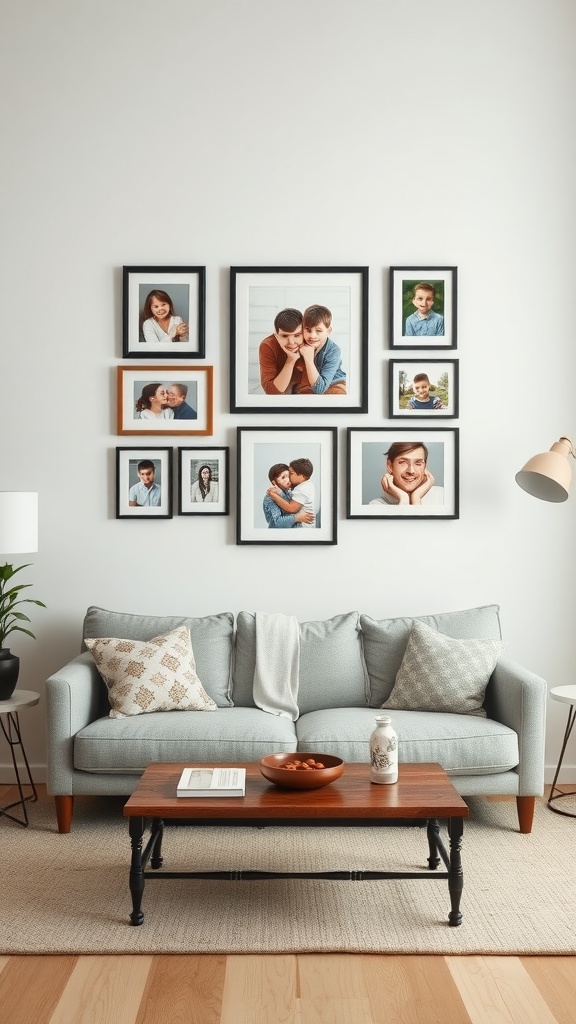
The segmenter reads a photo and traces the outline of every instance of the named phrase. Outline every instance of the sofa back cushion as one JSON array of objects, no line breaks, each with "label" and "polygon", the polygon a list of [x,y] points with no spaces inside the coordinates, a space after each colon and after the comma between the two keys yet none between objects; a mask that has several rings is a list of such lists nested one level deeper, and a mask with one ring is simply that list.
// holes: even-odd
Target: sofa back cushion
[{"label": "sofa back cushion", "polygon": [[222,613],[196,618],[177,616],[152,616],[110,611],[96,606],[90,606],[87,611],[83,627],[83,638],[114,637],[147,641],[184,625],[189,627],[196,670],[207,693],[219,707],[231,707],[231,672],[234,626],[234,617],[232,613]]},{"label": "sofa back cushion", "polygon": [[[381,707],[390,696],[405,653],[414,619],[406,617],[376,620],[364,614],[359,617],[363,637],[364,655],[369,678],[370,691],[369,702],[371,707]],[[478,639],[501,640],[501,632],[498,605],[489,605],[460,611],[417,617],[417,620],[450,637],[457,639]]]},{"label": "sofa back cushion", "polygon": [[[300,653],[298,705],[300,715],[325,708],[352,707],[366,707],[368,700],[368,677],[363,657],[358,612],[350,612],[325,620],[315,620],[300,623]],[[237,617],[237,628],[233,676],[232,697],[235,705],[254,707],[253,682],[256,654],[256,633],[255,614],[241,611]]]}]

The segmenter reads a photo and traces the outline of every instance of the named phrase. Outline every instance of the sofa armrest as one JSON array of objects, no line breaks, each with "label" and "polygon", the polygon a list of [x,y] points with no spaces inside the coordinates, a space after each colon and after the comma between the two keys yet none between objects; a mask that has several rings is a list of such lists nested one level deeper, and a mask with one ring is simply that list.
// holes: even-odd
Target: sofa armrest
[{"label": "sofa armrest", "polygon": [[47,790],[50,794],[73,795],[73,762],[74,740],[76,733],[93,721],[105,714],[106,698],[106,688],[90,653],[85,652],[48,678],[46,685]]},{"label": "sofa armrest", "polygon": [[501,658],[497,664],[487,688],[485,706],[490,717],[512,729],[519,735],[519,786],[518,795],[542,795],[544,787],[544,763],[546,712],[548,687],[543,679],[510,659]]}]

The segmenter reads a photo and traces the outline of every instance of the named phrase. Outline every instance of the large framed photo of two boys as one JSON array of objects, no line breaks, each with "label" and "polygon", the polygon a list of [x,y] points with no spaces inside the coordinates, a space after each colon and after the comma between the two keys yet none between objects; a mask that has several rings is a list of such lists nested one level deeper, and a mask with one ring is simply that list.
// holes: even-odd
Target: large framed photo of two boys
[{"label": "large framed photo of two boys", "polygon": [[426,428],[381,429],[367,427],[363,428],[348,428],[348,475],[347,518],[428,519],[458,519],[459,513],[459,429]]},{"label": "large framed photo of two boys", "polygon": [[205,267],[197,266],[155,267],[145,266],[124,266],[123,271],[123,357],[135,359],[163,358],[196,359],[205,358]]},{"label": "large framed photo of two boys", "polygon": [[265,427],[239,428],[237,432],[237,544],[337,544],[336,488],[337,466],[337,427],[287,427],[276,429]]},{"label": "large framed photo of two boys", "polygon": [[231,313],[231,379],[230,408],[233,413],[337,412],[358,413],[367,411],[368,267],[230,267]]},{"label": "large framed photo of two boys", "polygon": [[145,519],[172,519],[172,448],[131,448],[117,447],[116,452],[116,518]]},{"label": "large framed photo of two boys", "polygon": [[390,347],[394,349],[454,349],[457,345],[457,267],[390,267]]},{"label": "large framed photo of two boys", "polygon": [[456,418],[458,414],[458,360],[424,359],[401,360],[390,359],[389,364],[389,418],[418,418],[422,417],[439,418]]}]

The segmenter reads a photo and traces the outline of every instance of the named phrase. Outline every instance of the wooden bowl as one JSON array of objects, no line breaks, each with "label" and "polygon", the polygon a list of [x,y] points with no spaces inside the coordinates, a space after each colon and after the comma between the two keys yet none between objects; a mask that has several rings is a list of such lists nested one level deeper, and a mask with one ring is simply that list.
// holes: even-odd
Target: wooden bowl
[{"label": "wooden bowl", "polygon": [[[260,771],[267,780],[282,788],[299,789],[314,789],[328,785],[340,777],[344,770],[344,763],[341,758],[327,754],[299,753],[279,753],[268,755],[260,760]],[[288,769],[282,766],[288,763],[297,761],[306,762],[309,758],[326,766],[320,769],[315,768],[295,770]]]}]

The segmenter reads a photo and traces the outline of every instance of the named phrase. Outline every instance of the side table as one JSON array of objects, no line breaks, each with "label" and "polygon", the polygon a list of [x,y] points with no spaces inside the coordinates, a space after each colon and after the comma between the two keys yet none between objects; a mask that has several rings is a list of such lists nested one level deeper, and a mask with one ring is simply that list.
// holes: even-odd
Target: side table
[{"label": "side table", "polygon": [[[28,826],[28,817],[26,805],[26,801],[37,801],[37,792],[31,774],[26,752],[22,741],[18,714],[20,710],[39,704],[40,694],[32,691],[16,689],[13,694],[8,700],[0,701],[0,725],[4,736],[10,747],[14,771],[20,799],[0,809],[0,816],[4,816],[24,827]],[[22,781],[15,752],[15,747],[20,747],[26,770],[28,781]],[[21,807],[23,818],[19,818],[7,812],[17,806]],[[32,791],[28,796],[24,796],[23,786],[30,786]]]},{"label": "side table", "polygon": [[555,794],[557,780],[560,772],[566,748],[576,717],[576,685],[566,685],[551,689],[550,694],[552,699],[569,705],[567,722],[562,746],[549,797],[547,802],[551,810],[569,817],[576,817],[575,813],[552,806],[554,800],[558,800],[564,797],[576,795],[576,790],[565,792],[560,790]]}]

